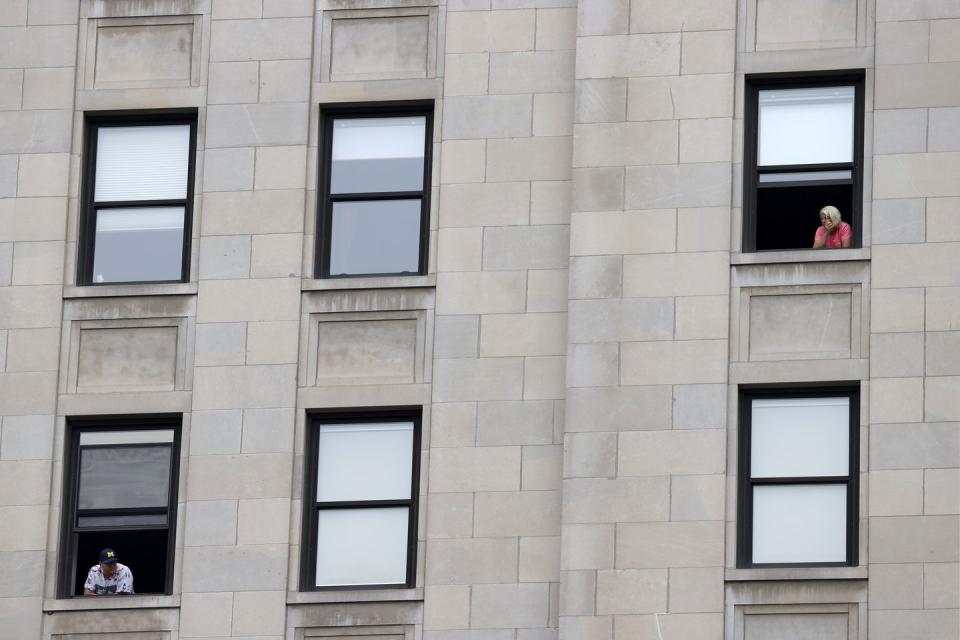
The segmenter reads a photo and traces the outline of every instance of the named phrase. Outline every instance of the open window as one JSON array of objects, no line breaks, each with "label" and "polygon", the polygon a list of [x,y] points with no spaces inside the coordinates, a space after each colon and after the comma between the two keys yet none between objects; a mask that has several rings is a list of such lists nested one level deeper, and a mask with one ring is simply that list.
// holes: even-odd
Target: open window
[{"label": "open window", "polygon": [[152,417],[72,419],[68,421],[64,473],[64,508],[61,531],[59,595],[65,597],[83,595],[83,583],[91,566],[97,563],[100,550],[108,547],[115,550],[119,561],[131,569],[136,594],[170,594],[172,585],[180,437],[180,417]]},{"label": "open window", "polygon": [[832,72],[825,74],[799,74],[748,76],[746,81],[745,142],[744,150],[743,251],[754,251],[811,248],[820,223],[819,212],[824,206],[831,205],[839,209],[843,221],[851,225],[853,234],[851,247],[861,247],[862,212],[863,116],[863,72]]},{"label": "open window", "polygon": [[321,113],[320,163],[316,277],[344,277],[425,274],[427,260],[433,104],[419,103],[323,107]]},{"label": "open window", "polygon": [[417,538],[417,520],[421,408],[378,409],[313,413],[309,422],[307,442],[307,469],[304,495],[303,540],[301,555],[301,590],[398,588],[415,586]]},{"label": "open window", "polygon": [[83,196],[78,258],[78,283],[82,285],[143,282],[176,282],[189,280],[189,263],[196,136],[196,114],[178,112],[144,112],[133,114],[87,114]]},{"label": "open window", "polygon": [[859,393],[857,387],[829,387],[807,389],[743,390],[740,399],[738,525],[738,567],[813,566],[856,566],[858,533],[858,440]]}]

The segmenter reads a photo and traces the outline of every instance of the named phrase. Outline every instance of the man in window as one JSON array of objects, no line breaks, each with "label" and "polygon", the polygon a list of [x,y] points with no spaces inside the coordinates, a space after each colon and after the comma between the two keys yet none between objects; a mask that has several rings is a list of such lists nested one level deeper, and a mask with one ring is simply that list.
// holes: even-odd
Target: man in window
[{"label": "man in window", "polygon": [[100,552],[99,563],[91,567],[84,585],[84,596],[121,594],[130,595],[134,594],[132,573],[128,567],[118,562],[115,551],[110,548],[105,548]]}]

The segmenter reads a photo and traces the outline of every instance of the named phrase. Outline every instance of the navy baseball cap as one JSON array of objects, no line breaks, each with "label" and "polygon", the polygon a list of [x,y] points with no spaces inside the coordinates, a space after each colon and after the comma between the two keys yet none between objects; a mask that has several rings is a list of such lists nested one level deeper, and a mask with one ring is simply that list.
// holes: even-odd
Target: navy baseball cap
[{"label": "navy baseball cap", "polygon": [[110,548],[106,548],[100,551],[99,558],[99,562],[104,563],[117,563],[117,556],[114,550]]}]

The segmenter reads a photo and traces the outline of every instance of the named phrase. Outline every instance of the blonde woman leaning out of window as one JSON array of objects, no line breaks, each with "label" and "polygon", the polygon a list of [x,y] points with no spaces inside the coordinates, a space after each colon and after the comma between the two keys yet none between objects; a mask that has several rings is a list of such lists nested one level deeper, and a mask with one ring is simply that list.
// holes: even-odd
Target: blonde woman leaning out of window
[{"label": "blonde woman leaning out of window", "polygon": [[821,226],[816,230],[813,249],[826,248],[847,248],[851,246],[852,236],[852,227],[847,223],[842,221],[840,212],[835,206],[827,205],[820,210],[820,216]]}]

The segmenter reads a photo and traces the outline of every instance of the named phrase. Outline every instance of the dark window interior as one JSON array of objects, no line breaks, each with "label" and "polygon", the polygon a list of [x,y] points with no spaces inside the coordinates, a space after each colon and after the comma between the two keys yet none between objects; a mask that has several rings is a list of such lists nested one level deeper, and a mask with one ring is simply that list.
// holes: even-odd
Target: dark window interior
[{"label": "dark window interior", "polygon": [[780,250],[812,248],[816,231],[820,224],[818,211],[826,205],[834,205],[842,212],[852,211],[853,201],[853,189],[851,184],[832,185],[775,187],[768,188],[760,187],[757,191],[756,250]]},{"label": "dark window interior", "polygon": [[85,531],[77,534],[77,544],[75,568],[76,573],[72,595],[83,596],[83,585],[89,570],[98,560],[100,550],[107,547],[113,548],[116,552],[120,562],[130,568],[134,579],[134,589],[136,594],[164,594],[166,590],[168,568],[166,562],[168,546],[168,533],[165,528],[161,530],[125,531]]}]

